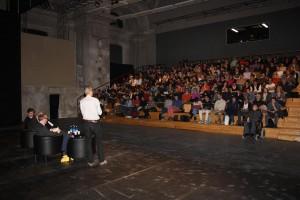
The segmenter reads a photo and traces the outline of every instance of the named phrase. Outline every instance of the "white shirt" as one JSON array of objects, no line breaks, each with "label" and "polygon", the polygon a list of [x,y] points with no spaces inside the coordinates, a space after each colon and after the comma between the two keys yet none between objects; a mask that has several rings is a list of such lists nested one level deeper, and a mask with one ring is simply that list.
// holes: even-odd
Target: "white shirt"
[{"label": "white shirt", "polygon": [[250,79],[251,77],[251,72],[244,72],[243,75],[244,79]]},{"label": "white shirt", "polygon": [[84,120],[98,120],[101,118],[99,117],[102,113],[102,111],[100,106],[100,102],[97,98],[88,96],[87,96],[81,100],[80,103],[80,109]]},{"label": "white shirt", "polygon": [[244,103],[243,108],[243,110],[248,110],[248,103]]}]

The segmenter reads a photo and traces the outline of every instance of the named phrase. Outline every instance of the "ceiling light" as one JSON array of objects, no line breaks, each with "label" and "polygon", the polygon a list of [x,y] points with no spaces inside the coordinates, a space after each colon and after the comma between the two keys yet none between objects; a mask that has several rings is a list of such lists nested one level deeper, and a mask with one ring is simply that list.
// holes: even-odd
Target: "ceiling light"
[{"label": "ceiling light", "polygon": [[265,23],[260,24],[266,28],[270,27]]},{"label": "ceiling light", "polygon": [[236,33],[240,32],[236,29],[234,28],[233,28],[231,28],[232,31]]}]

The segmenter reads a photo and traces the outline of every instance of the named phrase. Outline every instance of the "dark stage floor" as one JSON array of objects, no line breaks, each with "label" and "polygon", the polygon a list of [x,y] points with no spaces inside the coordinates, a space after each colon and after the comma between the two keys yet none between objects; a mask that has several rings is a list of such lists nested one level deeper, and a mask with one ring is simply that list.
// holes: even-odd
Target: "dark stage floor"
[{"label": "dark stage floor", "polygon": [[88,168],[85,162],[78,162],[65,166],[58,164],[59,157],[51,158],[47,166],[42,163],[35,164],[31,152],[18,147],[17,133],[13,131],[6,131],[0,134],[0,200],[25,199],[47,199],[90,200],[94,199],[107,200],[125,200],[129,199],[140,200],[167,200],[171,199],[184,200],[223,199],[251,200],[258,199],[266,200],[293,199],[300,199],[300,143],[266,140],[262,143],[252,144],[242,142],[240,137],[224,135],[198,133],[180,130],[118,125],[104,124],[105,136],[105,147],[108,163],[105,167]]}]

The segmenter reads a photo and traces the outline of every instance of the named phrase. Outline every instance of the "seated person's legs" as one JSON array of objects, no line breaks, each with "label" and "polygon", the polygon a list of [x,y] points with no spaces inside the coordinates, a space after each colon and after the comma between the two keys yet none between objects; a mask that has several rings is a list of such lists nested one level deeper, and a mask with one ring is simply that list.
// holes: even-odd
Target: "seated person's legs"
[{"label": "seated person's legs", "polygon": [[196,117],[198,113],[198,109],[194,108],[192,110],[192,115],[194,119],[194,121],[196,121]]},{"label": "seated person's legs", "polygon": [[251,124],[250,122],[246,122],[245,121],[244,126],[243,136],[250,134]]},{"label": "seated person's legs", "polygon": [[229,123],[230,125],[234,125],[234,114],[229,114]]},{"label": "seated person's legs", "polygon": [[67,147],[70,136],[69,138],[69,135],[65,132],[62,133],[63,137],[62,150],[63,154],[66,154],[67,150]]},{"label": "seated person's legs", "polygon": [[221,123],[225,120],[222,120],[223,111],[217,111],[216,110],[215,115],[217,115],[217,119],[216,123],[219,124],[223,124]]},{"label": "seated person's legs", "polygon": [[202,117],[204,110],[200,109],[202,110],[199,110],[199,115],[200,123],[203,123],[203,115]]},{"label": "seated person's legs", "polygon": [[210,110],[205,110],[205,123],[208,124],[208,121]]},{"label": "seated person's legs", "polygon": [[250,129],[250,134],[255,135],[256,135],[256,129],[257,131],[256,122],[255,121],[251,121],[250,124],[251,128]]}]

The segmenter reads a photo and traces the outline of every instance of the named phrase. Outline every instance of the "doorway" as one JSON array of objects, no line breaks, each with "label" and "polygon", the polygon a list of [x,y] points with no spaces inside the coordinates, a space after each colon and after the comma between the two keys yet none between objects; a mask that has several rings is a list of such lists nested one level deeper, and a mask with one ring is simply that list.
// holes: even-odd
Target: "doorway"
[{"label": "doorway", "polygon": [[49,96],[50,108],[50,119],[58,119],[59,103],[59,96],[61,95],[57,94],[52,94]]}]

